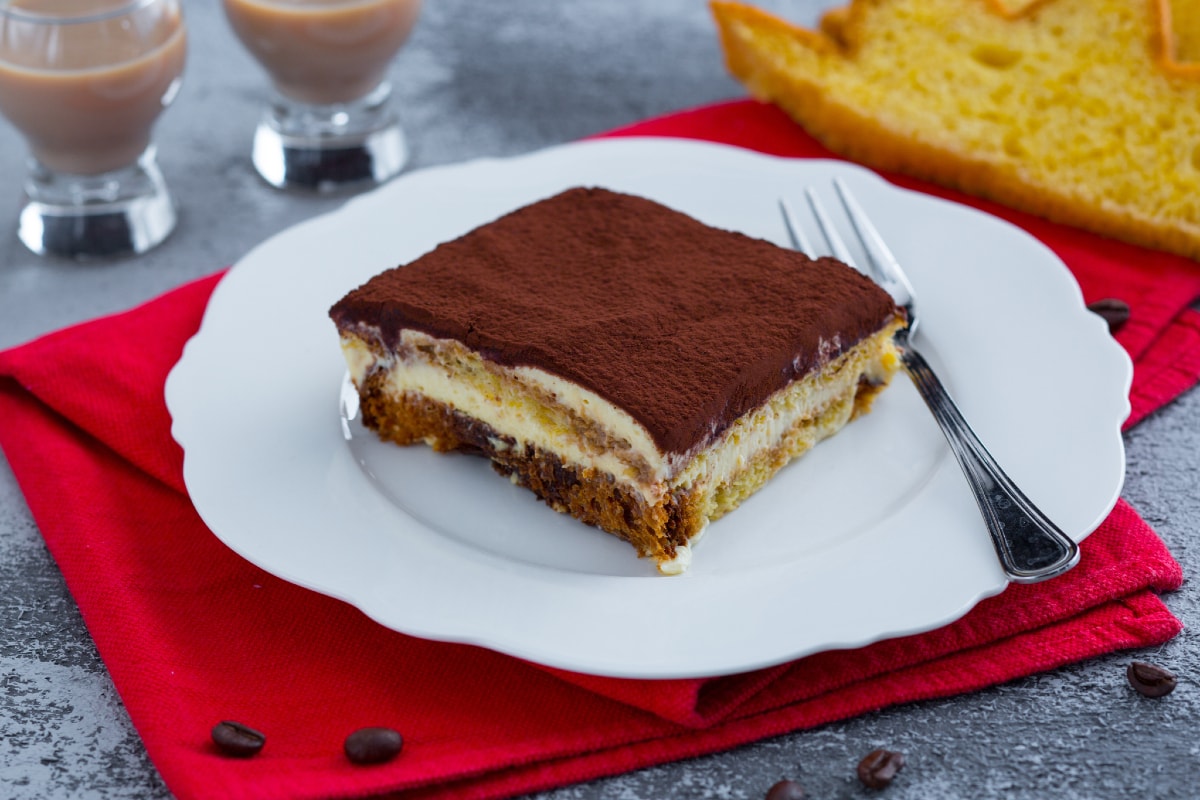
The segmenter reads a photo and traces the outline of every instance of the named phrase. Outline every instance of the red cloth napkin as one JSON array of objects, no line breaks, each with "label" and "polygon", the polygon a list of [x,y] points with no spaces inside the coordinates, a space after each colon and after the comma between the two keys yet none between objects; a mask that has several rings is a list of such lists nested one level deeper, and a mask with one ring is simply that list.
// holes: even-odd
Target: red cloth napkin
[{"label": "red cloth napkin", "polygon": [[[132,311],[70,328],[0,354],[0,443],[151,758],[174,794],[181,798],[330,798],[408,790],[413,797],[502,797],[709,752],[903,702],[960,693],[1114,650],[1162,643],[1181,629],[1154,593],[1179,587],[1181,571],[1157,536],[1124,501],[1084,544],[1081,565],[1061,579],[1034,586],[1013,586],[945,628],[853,650],[823,653],[767,670],[707,680],[640,681],[599,678],[551,670],[475,647],[424,641],[386,630],[339,601],[304,590],[262,572],[228,550],[205,528],[188,501],[162,395],[164,378],[198,324],[218,275],[179,288]],[[1134,317],[1118,337],[1136,358],[1133,419],[1139,419],[1200,380],[1200,316],[1185,307],[1200,294],[1200,266],[1181,259],[1122,245],[972,201],[1018,223],[1054,247],[1079,277],[1088,299],[1117,295],[1131,304]],[[654,120],[618,133],[699,137],[795,156],[828,155],[773,107],[739,101]],[[352,766],[340,753],[345,734],[365,725],[390,725],[406,734],[405,752],[393,762],[368,768]],[[222,758],[209,743],[209,729],[220,719],[236,719],[267,733],[267,747],[251,760]]]}]

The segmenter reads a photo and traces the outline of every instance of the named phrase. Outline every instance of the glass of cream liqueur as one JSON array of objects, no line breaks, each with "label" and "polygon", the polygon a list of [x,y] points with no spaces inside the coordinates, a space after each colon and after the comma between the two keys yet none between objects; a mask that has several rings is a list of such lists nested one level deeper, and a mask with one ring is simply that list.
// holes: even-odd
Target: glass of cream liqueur
[{"label": "glass of cream liqueur", "polygon": [[33,157],[24,183],[25,201],[20,212],[18,236],[35,253],[77,258],[108,257],[141,253],[164,241],[176,224],[176,211],[156,161],[150,133],[156,120],[177,93],[185,63],[186,39],[180,0],[0,0],[0,111],[27,140]]},{"label": "glass of cream liqueur", "polygon": [[273,187],[314,191],[341,191],[368,188],[388,180],[402,170],[409,156],[405,137],[390,106],[391,86],[387,79],[389,65],[412,31],[419,13],[420,0],[222,0],[226,15],[237,37],[269,74],[275,91],[253,136],[252,159],[257,172]]}]

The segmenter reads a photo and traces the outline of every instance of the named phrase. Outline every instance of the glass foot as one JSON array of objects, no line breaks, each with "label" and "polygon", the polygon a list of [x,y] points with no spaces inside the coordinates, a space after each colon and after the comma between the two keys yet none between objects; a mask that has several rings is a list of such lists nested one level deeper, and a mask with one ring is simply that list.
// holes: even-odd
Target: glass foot
[{"label": "glass foot", "polygon": [[269,184],[277,188],[321,192],[355,191],[382,184],[403,170],[409,155],[405,135],[387,106],[390,88],[385,84],[357,103],[320,106],[301,104],[279,97],[271,104],[255,132],[252,154],[252,161],[259,175]]},{"label": "glass foot", "polygon": [[144,253],[164,241],[174,229],[177,221],[176,209],[150,148],[131,167],[99,175],[85,176],[55,173],[35,162],[25,185],[26,201],[19,214],[18,238],[34,253],[80,260],[113,258]]}]

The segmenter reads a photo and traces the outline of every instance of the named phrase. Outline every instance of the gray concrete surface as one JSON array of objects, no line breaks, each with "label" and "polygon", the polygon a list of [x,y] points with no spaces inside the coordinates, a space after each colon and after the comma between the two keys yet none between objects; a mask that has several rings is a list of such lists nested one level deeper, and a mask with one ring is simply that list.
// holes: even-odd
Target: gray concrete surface
[{"label": "gray concrete surface", "polygon": [[[1116,654],[959,698],[909,705],[738,749],[540,795],[547,798],[757,798],[779,777],[795,777],[817,798],[872,797],[852,776],[857,759],[878,745],[904,750],[909,765],[885,795],[892,798],[1192,798],[1200,796],[1200,644],[1194,629],[1200,617],[1200,593],[1191,581],[1165,601],[1190,628],[1158,651]],[[507,0],[501,3],[429,0],[414,40],[394,65],[394,77],[418,167],[482,156],[522,153],[671,110],[744,94],[724,72],[707,11],[701,0]],[[184,89],[158,129],[161,164],[183,207],[180,227],[166,246],[141,259],[90,267],[47,261],[28,254],[14,238],[24,147],[12,128],[0,123],[0,348],[74,322],[122,309],[233,261],[265,236],[336,206],[337,200],[288,196],[271,191],[251,173],[246,150],[265,83],[234,41],[212,0],[186,0],[192,45]],[[163,798],[169,795],[147,758],[6,464],[0,464],[0,798]],[[1193,391],[1127,435],[1129,474],[1125,495],[1162,534],[1190,577],[1199,571],[1200,393]],[[1123,668],[1133,656],[1153,660],[1178,671],[1181,687],[1164,701],[1147,701],[1127,690]],[[800,21],[814,20],[822,0],[769,3]]]}]

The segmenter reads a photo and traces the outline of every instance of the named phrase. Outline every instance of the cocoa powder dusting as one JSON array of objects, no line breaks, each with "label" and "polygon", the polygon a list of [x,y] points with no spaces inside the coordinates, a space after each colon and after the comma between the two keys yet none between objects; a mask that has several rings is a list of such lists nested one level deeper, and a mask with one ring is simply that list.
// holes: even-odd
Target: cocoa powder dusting
[{"label": "cocoa powder dusting", "polygon": [[520,209],[439,247],[408,265],[386,271],[341,299],[329,312],[338,327],[377,326],[389,348],[395,345],[403,328],[413,328],[438,338],[457,339],[499,363],[538,367],[586,387],[616,404],[644,425],[662,451],[682,453],[702,444],[796,377],[819,365],[821,341],[839,343],[823,355],[830,359],[880,328],[898,312],[888,295],[857,271],[826,257],[817,260],[741,234],[716,229],[647,199],[600,189],[577,188]]}]

